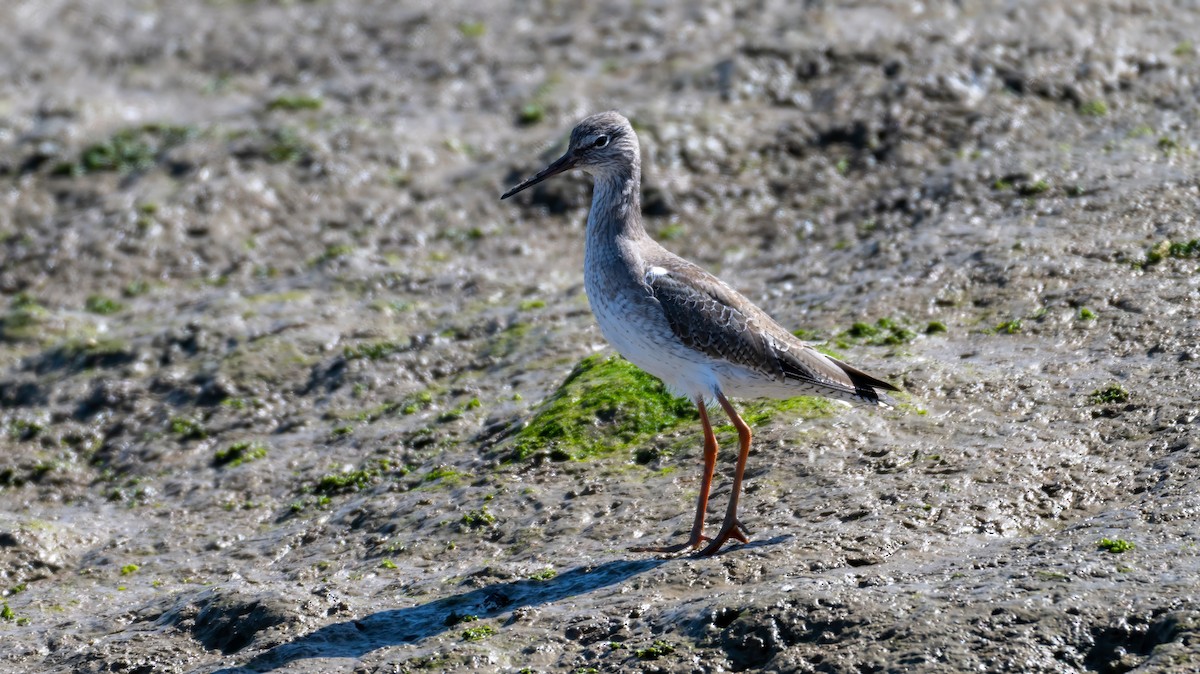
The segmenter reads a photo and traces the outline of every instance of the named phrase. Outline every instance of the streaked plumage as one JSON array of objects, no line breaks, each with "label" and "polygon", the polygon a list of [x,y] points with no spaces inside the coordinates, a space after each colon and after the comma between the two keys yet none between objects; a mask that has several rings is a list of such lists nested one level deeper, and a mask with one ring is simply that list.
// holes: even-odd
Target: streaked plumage
[{"label": "streaked plumage", "polygon": [[687,543],[655,550],[669,551],[699,547],[703,540],[703,522],[715,463],[716,443],[707,416],[706,401],[718,401],[739,430],[740,451],[730,503],[720,534],[701,553],[714,554],[729,537],[747,541],[735,511],[752,434],[725,397],[787,397],[817,395],[865,404],[891,404],[885,392],[898,390],[891,385],[813,349],[720,279],[670,252],[649,237],[640,220],[640,152],[636,135],[626,119],[614,111],[590,116],[574,128],[567,153],[538,174],[503,195],[503,199],[560,172],[578,167],[592,174],[595,183],[586,236],[584,270],[586,291],[601,331],[618,352],[680,394],[697,402],[705,432],[705,467],[692,535]]}]

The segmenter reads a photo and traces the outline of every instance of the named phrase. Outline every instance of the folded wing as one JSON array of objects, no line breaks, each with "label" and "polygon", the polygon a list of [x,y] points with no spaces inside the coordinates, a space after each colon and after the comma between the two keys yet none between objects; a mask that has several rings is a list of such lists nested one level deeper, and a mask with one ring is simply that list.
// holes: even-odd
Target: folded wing
[{"label": "folded wing", "polygon": [[896,387],[815,350],[794,336],[738,292],[697,266],[678,258],[657,260],[646,272],[643,279],[652,296],[657,300],[673,332],[684,344],[717,360],[723,360],[758,372],[774,381],[793,381],[817,388],[819,393],[839,398],[852,398],[867,404],[892,404],[891,399],[880,391],[898,391]]}]

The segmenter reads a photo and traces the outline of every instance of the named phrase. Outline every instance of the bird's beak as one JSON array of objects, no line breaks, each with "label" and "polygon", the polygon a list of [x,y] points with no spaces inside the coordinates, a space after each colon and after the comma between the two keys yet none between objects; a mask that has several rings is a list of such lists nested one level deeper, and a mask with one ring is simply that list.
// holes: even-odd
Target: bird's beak
[{"label": "bird's beak", "polygon": [[541,182],[555,175],[574,168],[578,161],[578,157],[568,152],[532,177],[509,190],[501,196],[502,200]]}]

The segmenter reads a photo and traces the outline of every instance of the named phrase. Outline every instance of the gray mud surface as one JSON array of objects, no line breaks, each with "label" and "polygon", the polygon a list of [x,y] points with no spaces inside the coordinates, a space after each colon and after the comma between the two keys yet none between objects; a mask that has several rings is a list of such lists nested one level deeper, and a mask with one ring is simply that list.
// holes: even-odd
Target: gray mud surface
[{"label": "gray mud surface", "polygon": [[[1199,219],[1200,8],[1189,2],[829,3],[571,3],[14,0],[0,4],[0,641],[3,672],[810,671],[1200,672],[1200,226]],[[662,558],[626,548],[681,540],[690,525],[700,466],[699,428],[694,418],[583,459],[562,448],[513,461],[512,441],[585,357],[608,354],[582,290],[583,229],[590,187],[583,175],[565,176],[506,203],[497,195],[554,157],[578,118],[611,107],[633,118],[644,148],[647,227],[675,251],[713,270],[805,337],[906,389],[896,410],[793,406],[760,416],[742,512],[754,540],[711,558]],[[726,425],[711,516],[718,520],[728,495],[732,430]]]}]

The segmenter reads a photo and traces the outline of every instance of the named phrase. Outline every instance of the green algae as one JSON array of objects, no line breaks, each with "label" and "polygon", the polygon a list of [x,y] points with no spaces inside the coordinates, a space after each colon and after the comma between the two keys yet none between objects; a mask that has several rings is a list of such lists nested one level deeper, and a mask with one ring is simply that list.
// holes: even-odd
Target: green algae
[{"label": "green algae", "polygon": [[108,315],[116,313],[122,310],[123,306],[118,302],[110,298],[100,295],[91,295],[86,299],[85,308],[89,312],[101,315]]},{"label": "green algae", "polygon": [[441,481],[442,485],[450,486],[457,485],[461,483],[463,479],[469,477],[469,473],[464,473],[444,464],[436,467],[431,470],[422,477],[422,482],[430,482]]},{"label": "green algae", "polygon": [[374,361],[383,359],[393,354],[405,351],[410,347],[406,344],[394,341],[383,341],[379,342],[366,343],[350,346],[346,346],[343,350],[343,357],[347,360],[353,360],[362,359]]},{"label": "green algae", "polygon": [[26,293],[22,292],[14,295],[9,305],[9,310],[4,316],[0,317],[0,339],[18,341],[36,341],[42,334],[41,326],[43,321],[49,314],[48,310],[35,299]]},{"label": "green algae", "polygon": [[676,651],[676,647],[668,642],[661,640],[655,640],[651,646],[635,650],[635,656],[641,660],[655,660],[672,654]]},{"label": "green algae", "polygon": [[1094,99],[1080,105],[1079,110],[1081,115],[1092,117],[1103,117],[1108,114],[1109,108],[1106,102],[1098,99]]},{"label": "green algae", "polygon": [[313,488],[313,492],[319,494],[330,495],[361,491],[373,485],[390,467],[390,461],[380,460],[371,465],[354,470],[344,471],[327,474],[321,477]]},{"label": "green algae", "polygon": [[884,317],[879,319],[875,323],[857,322],[839,336],[837,345],[842,348],[846,348],[854,342],[878,346],[895,346],[909,343],[917,337],[916,333],[903,325],[896,319]]},{"label": "green algae", "polygon": [[[700,442],[697,411],[690,400],[670,394],[660,381],[622,358],[595,355],[581,361],[554,394],[537,407],[532,421],[514,435],[508,460],[519,461],[539,456],[554,460],[587,459],[625,450],[635,450],[634,460],[643,465],[668,457],[686,445]],[[753,427],[768,423],[778,414],[809,419],[831,416],[838,403],[824,398],[803,396],[789,399],[736,401],[734,405],[744,420]],[[646,440],[682,425],[690,425],[695,432],[666,447],[645,447]],[[722,432],[733,429],[730,424],[715,427]],[[724,415],[718,412],[712,418],[715,425]]]},{"label": "green algae", "polygon": [[188,141],[197,135],[197,130],[193,127],[159,124],[148,124],[138,127],[121,129],[108,138],[85,147],[76,161],[63,163],[55,167],[54,174],[75,177],[90,173],[110,171],[126,174],[136,171],[146,171],[161,163],[166,152]]},{"label": "green algae", "polygon": [[546,454],[555,459],[582,459],[611,453],[696,418],[696,411],[688,400],[670,395],[661,382],[622,358],[594,355],[581,361],[554,394],[540,405],[530,423],[516,434],[511,444],[510,460],[519,461]]},{"label": "green algae", "polygon": [[1127,402],[1129,399],[1129,395],[1128,391],[1118,384],[1114,384],[1102,389],[1098,389],[1092,392],[1089,397],[1089,402],[1094,405],[1114,404]]},{"label": "green algae", "polygon": [[402,404],[401,411],[402,415],[411,415],[416,413],[431,406],[433,398],[432,392],[427,391],[422,391],[405,400]]},{"label": "green algae", "polygon": [[550,567],[534,573],[529,576],[529,579],[543,581],[551,580],[557,576],[557,571]]},{"label": "green algae", "polygon": [[778,414],[785,413],[790,417],[796,417],[804,419],[814,419],[832,416],[834,412],[838,407],[838,403],[830,399],[821,397],[804,396],[794,398],[774,400],[752,400],[735,406],[739,408],[739,413],[747,424],[753,427],[768,423]]},{"label": "green algae", "polygon": [[471,642],[480,641],[496,634],[497,630],[493,627],[487,624],[466,628],[462,633],[462,640]]},{"label": "green algae", "polygon": [[1136,546],[1132,543],[1123,539],[1114,539],[1104,538],[1097,544],[1098,548],[1113,554],[1120,554],[1134,549]]},{"label": "green algae", "polygon": [[225,466],[231,468],[266,457],[268,450],[263,444],[243,441],[234,444],[223,450],[216,451],[212,462],[215,467]]},{"label": "green algae", "polygon": [[183,441],[195,439],[203,439],[208,437],[208,431],[199,420],[183,417],[176,417],[171,419],[169,423],[171,432],[178,436],[179,440]]},{"label": "green algae", "polygon": [[308,110],[319,110],[323,104],[323,100],[318,97],[306,95],[281,95],[269,101],[266,106],[267,111],[283,111],[290,112]]},{"label": "green algae", "polygon": [[470,511],[464,514],[460,520],[460,525],[465,529],[476,529],[489,527],[497,522],[497,518],[493,514],[489,512],[485,504],[478,509]]},{"label": "green algae", "polygon": [[1168,258],[1179,259],[1186,259],[1200,256],[1200,239],[1193,239],[1189,241],[1180,242],[1164,241],[1158,243],[1147,251],[1144,266],[1152,266]]},{"label": "green algae", "polygon": [[1022,332],[1022,322],[1020,318],[1011,320],[1004,321],[996,325],[990,332],[994,334],[1016,334]]}]

